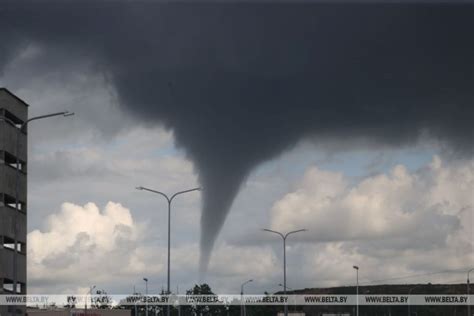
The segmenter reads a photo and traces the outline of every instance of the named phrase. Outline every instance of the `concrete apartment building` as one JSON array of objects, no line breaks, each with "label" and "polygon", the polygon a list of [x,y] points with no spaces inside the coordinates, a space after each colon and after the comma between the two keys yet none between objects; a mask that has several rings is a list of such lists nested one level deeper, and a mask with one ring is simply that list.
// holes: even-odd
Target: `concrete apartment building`
[{"label": "concrete apartment building", "polygon": [[[28,119],[28,105],[5,88],[0,88],[0,294],[26,294],[26,243],[27,221],[27,140],[26,130],[20,131],[20,125]],[[0,306],[0,315],[5,316],[25,314],[25,309],[21,306]],[[17,156],[20,162],[17,166]],[[18,198],[18,208],[15,202]]]}]

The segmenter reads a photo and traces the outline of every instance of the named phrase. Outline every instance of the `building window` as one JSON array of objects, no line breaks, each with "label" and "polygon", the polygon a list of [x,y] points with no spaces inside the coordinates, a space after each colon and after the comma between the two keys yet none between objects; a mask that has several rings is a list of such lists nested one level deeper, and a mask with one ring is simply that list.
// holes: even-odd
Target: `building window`
[{"label": "building window", "polygon": [[11,124],[10,121],[14,123],[16,128],[21,128],[21,127],[24,122],[6,109],[0,109],[0,116],[4,117],[9,120],[7,123]]},{"label": "building window", "polygon": [[[16,207],[15,198],[9,195],[0,193],[0,207],[8,207],[12,209],[16,209]],[[19,203],[18,208],[20,212],[25,213],[26,213],[26,203],[19,201]]]},{"label": "building window", "polygon": [[[13,238],[7,237],[5,236],[4,235],[2,244],[5,249],[9,249],[13,251],[15,250],[15,243]],[[17,241],[17,251],[20,253],[25,254],[26,252],[26,247],[25,243],[24,243]]]},{"label": "building window", "polygon": [[13,293],[13,280],[12,280],[5,278],[3,281],[3,289],[4,291]]},{"label": "building window", "polygon": [[22,173],[26,173],[26,162],[20,159],[19,158],[18,165],[17,164],[17,160],[15,156],[5,151],[1,151],[0,154],[0,163],[2,163],[12,168],[16,169],[18,168]]},{"label": "building window", "polygon": [[[3,281],[3,291],[13,293],[15,293],[13,290],[14,286],[13,280],[5,278]],[[21,282],[17,282],[16,293],[18,294],[24,293],[23,292],[24,287],[25,289],[25,284]]]}]

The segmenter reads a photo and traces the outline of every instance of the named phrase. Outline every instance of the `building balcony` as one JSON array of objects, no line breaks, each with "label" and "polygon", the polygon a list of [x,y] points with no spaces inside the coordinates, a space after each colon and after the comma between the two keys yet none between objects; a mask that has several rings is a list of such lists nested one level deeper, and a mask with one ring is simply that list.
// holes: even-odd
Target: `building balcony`
[{"label": "building balcony", "polygon": [[[13,280],[14,272],[13,265],[14,267],[14,251],[10,249],[0,248],[3,251],[0,251],[0,278],[6,279]],[[26,255],[19,253],[17,255],[17,278],[18,282],[25,284],[26,282]]]},{"label": "building balcony", "polygon": [[27,136],[24,132],[19,132],[18,128],[4,121],[0,121],[0,151],[5,151],[11,154],[16,156],[16,137],[18,136],[20,137],[19,141],[20,143],[18,153],[20,160],[27,161]]},{"label": "building balcony", "polygon": [[28,105],[22,100],[13,94],[8,90],[4,88],[0,88],[0,109],[4,109],[4,110],[9,112],[18,119],[22,121],[26,121],[28,116]]},{"label": "building balcony", "polygon": [[0,206],[0,242],[2,237],[6,239],[14,240],[15,235],[14,230],[14,217],[16,212],[17,212],[17,216],[16,220],[17,224],[17,238],[18,242],[25,244],[26,242],[27,229],[27,225],[26,214],[16,211],[15,209],[7,206]]},{"label": "building balcony", "polygon": [[[12,197],[15,197],[17,173],[17,169],[8,165],[0,164],[0,193],[6,194]],[[20,201],[26,201],[27,195],[27,182],[26,175],[20,171],[19,180],[19,186],[18,191],[19,195],[18,196]]]}]

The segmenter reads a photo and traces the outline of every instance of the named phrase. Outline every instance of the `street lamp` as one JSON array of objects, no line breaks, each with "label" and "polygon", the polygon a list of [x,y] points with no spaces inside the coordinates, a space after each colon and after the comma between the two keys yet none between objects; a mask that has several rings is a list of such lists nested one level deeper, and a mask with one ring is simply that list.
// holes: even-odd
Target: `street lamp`
[{"label": "street lamp", "polygon": [[241,316],[246,316],[246,312],[244,300],[243,296],[244,292],[244,286],[249,283],[254,281],[251,279],[241,284]]},{"label": "street lamp", "polygon": [[[178,304],[177,308],[178,310],[178,316],[181,316],[181,304]],[[177,284],[176,291],[177,296],[180,296],[179,295],[179,284],[178,286]],[[178,298],[178,302],[179,301],[179,297]]]},{"label": "street lamp", "polygon": [[15,209],[16,211],[13,217],[14,244],[13,267],[13,292],[17,294],[17,275],[18,247],[17,224],[17,214],[20,210],[19,205],[19,189],[20,167],[19,151],[20,143],[20,138],[19,136],[21,132],[25,132],[27,125],[32,121],[37,120],[44,119],[57,116],[63,116],[65,117],[74,115],[75,114],[67,111],[60,112],[54,113],[33,117],[27,120],[18,126],[15,122],[8,118],[4,116],[0,116],[0,121],[6,122],[17,128],[16,139],[15,153],[16,161],[16,170],[15,203]]},{"label": "street lamp", "polygon": [[353,267],[356,271],[356,300],[357,298],[356,307],[356,315],[359,316],[359,276],[358,278],[359,267],[354,265]]},{"label": "street lamp", "polygon": [[[174,198],[179,195],[190,192],[196,191],[200,191],[202,189],[200,188],[195,188],[187,190],[181,191],[175,193],[170,197],[164,193],[159,191],[140,186],[140,187],[135,188],[138,190],[142,190],[158,194],[162,196],[167,200],[168,204],[168,247],[167,270],[167,293],[169,296],[170,292],[170,242],[171,220],[171,204]],[[167,316],[170,316],[170,305],[168,305],[167,308]]]},{"label": "street lamp", "polygon": [[[420,283],[419,285],[417,285],[409,289],[408,294],[408,300],[409,300],[410,300],[410,296],[413,290],[422,286]],[[408,302],[408,316],[411,316],[411,306],[410,301],[409,301]]]},{"label": "street lamp", "polygon": [[[137,304],[135,299],[134,301],[134,316],[138,316],[137,308]],[[135,284],[133,287],[133,295],[134,297],[138,296],[138,293],[136,291]]]},{"label": "street lamp", "polygon": [[145,298],[146,302],[145,306],[146,310],[146,316],[148,316],[148,280],[147,278],[143,278],[143,279],[145,282]]},{"label": "street lamp", "polygon": [[474,271],[474,268],[473,268],[467,271],[467,287],[468,303],[467,308],[468,316],[472,316],[471,313],[471,304],[469,296],[470,294],[470,281],[469,276],[472,271]]},{"label": "street lamp", "polygon": [[[304,232],[308,230],[304,229],[303,229],[287,232],[289,233],[284,234],[277,231],[272,230],[268,229],[263,229],[263,231],[273,233],[278,235],[282,238],[283,242],[283,255],[284,261],[283,265],[284,283],[283,282],[284,295],[286,295],[286,288],[287,290],[286,283],[286,240],[289,235],[300,232]],[[284,306],[284,316],[288,316],[288,307],[286,303]]]},{"label": "street lamp", "polygon": [[[87,296],[90,294],[92,294],[92,292],[96,286],[94,285],[90,287],[88,293],[86,294],[85,305],[85,310],[84,312],[85,316],[87,316]],[[92,306],[92,302],[91,300],[91,304]]]}]

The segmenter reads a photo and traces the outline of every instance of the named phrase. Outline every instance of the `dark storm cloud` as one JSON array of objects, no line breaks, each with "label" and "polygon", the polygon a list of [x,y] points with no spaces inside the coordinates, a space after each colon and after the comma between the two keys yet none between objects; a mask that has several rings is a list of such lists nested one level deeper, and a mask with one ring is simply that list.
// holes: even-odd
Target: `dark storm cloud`
[{"label": "dark storm cloud", "polygon": [[416,4],[291,4],[287,3],[161,4],[147,2],[138,4],[110,2],[56,3],[41,2],[34,4],[6,4],[0,12],[0,28],[2,32],[1,55],[3,64],[28,42],[54,47],[57,55],[72,54],[76,57],[93,60],[109,77],[117,90],[124,109],[148,124],[161,123],[174,131],[177,143],[185,149],[197,168],[204,191],[201,245],[201,267],[206,268],[212,247],[241,184],[254,167],[290,148],[301,138],[345,143],[362,140],[373,145],[400,146],[416,142],[423,133],[446,144],[456,152],[472,155],[473,126],[474,46],[472,39],[474,27],[474,5]]}]

